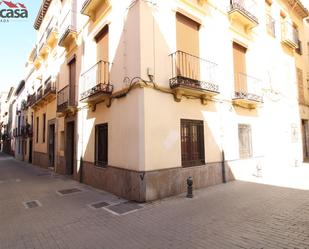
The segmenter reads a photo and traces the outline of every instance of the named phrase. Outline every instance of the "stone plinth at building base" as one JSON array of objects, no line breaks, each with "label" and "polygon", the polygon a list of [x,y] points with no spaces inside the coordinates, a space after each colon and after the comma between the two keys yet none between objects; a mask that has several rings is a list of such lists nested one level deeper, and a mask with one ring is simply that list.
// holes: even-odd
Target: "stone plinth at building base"
[{"label": "stone plinth at building base", "polygon": [[[145,172],[138,172],[109,166],[104,168],[94,166],[94,163],[83,162],[82,177],[82,182],[97,188],[110,192],[126,199],[142,202],[151,201],[183,193],[187,191],[187,185],[186,181],[189,176],[193,177],[194,187],[196,189],[223,183],[222,163],[211,163],[201,166],[182,168],[183,167]],[[225,168],[226,181],[233,181],[234,177],[226,163]]]}]

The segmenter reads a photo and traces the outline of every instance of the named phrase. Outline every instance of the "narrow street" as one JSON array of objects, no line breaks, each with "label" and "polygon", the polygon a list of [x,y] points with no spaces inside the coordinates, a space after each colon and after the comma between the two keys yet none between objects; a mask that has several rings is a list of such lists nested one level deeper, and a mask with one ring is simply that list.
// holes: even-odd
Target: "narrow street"
[{"label": "narrow street", "polygon": [[224,185],[220,185],[201,190],[195,192],[195,197],[191,200],[181,195],[152,203],[142,204],[131,203],[105,192],[97,190],[46,170],[18,161],[1,153],[0,158],[0,249],[39,248],[73,248],[124,249],[133,248],[149,249],[170,248],[274,248],[309,248],[309,191],[269,186],[260,184],[241,182],[234,182]]}]

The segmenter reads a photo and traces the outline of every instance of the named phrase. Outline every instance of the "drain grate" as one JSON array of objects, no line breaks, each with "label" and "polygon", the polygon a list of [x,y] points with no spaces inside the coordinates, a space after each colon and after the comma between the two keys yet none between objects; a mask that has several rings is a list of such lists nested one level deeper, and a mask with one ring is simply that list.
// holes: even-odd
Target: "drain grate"
[{"label": "drain grate", "polygon": [[115,214],[120,215],[124,215],[133,212],[142,208],[142,206],[137,203],[132,201],[128,201],[128,202],[121,203],[114,205],[106,207],[103,207],[107,210]]},{"label": "drain grate", "polygon": [[33,200],[31,201],[23,202],[23,203],[25,207],[25,208],[30,209],[40,207],[42,206],[40,202],[37,200]]},{"label": "drain grate", "polygon": [[102,201],[103,202],[99,202],[91,204],[90,203],[90,207],[96,209],[102,208],[111,205],[109,203]]},{"label": "drain grate", "polygon": [[58,194],[63,195],[67,195],[81,192],[83,191],[77,188],[72,188],[70,189],[65,189],[57,191]]}]

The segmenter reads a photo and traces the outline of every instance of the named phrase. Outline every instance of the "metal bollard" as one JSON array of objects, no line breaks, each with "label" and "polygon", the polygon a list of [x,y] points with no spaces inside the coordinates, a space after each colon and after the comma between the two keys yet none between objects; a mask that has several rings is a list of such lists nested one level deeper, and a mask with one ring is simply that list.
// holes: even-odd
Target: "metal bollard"
[{"label": "metal bollard", "polygon": [[187,198],[193,198],[193,179],[192,177],[188,177],[187,180]]}]

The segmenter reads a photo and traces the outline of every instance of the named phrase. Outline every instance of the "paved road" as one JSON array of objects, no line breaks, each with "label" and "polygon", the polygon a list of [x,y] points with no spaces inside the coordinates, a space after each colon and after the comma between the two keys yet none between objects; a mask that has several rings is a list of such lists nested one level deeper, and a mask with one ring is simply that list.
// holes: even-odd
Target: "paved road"
[{"label": "paved road", "polygon": [[[200,248],[206,249],[260,248],[309,248],[309,191],[284,188],[252,183],[236,182],[212,187],[194,192],[196,196],[191,200],[185,199],[183,195],[148,204],[138,206],[105,192],[94,189],[58,175],[54,175],[47,171],[15,160],[0,153],[0,249],[15,248],[46,248],[55,249],[59,248],[86,249],[164,249],[173,248],[177,249]],[[25,202],[39,200],[38,207],[26,208]],[[89,204],[103,202],[103,208],[90,207]],[[81,191],[67,194],[71,188]],[[116,214],[130,211],[137,209],[120,216]]]}]

